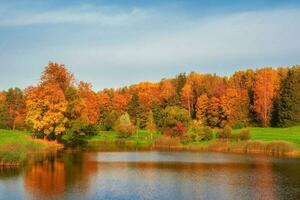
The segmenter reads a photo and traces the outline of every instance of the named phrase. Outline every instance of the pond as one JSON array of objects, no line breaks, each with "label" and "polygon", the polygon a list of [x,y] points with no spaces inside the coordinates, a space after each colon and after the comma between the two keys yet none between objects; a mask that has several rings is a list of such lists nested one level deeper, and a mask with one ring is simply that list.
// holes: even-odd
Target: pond
[{"label": "pond", "polygon": [[189,200],[202,199],[222,199],[226,200],[255,199],[300,199],[300,159],[294,159],[232,154],[197,152],[161,152],[157,151],[133,152],[85,152],[61,153],[49,156],[21,169],[0,169],[0,199],[72,199],[126,199],[130,200],[143,199],[167,199],[178,200],[185,199]]}]

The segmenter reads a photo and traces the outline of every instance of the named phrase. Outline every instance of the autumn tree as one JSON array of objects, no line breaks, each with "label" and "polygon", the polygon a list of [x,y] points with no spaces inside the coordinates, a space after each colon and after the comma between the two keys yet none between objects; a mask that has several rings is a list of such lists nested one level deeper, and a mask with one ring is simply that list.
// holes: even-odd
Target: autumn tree
[{"label": "autumn tree", "polygon": [[278,75],[276,71],[271,68],[265,68],[257,71],[256,73],[254,85],[254,103],[253,107],[257,114],[258,118],[261,122],[264,127],[266,127],[269,125],[271,117],[273,106],[273,101],[276,96],[277,96],[278,88]]},{"label": "autumn tree", "polygon": [[150,133],[151,139],[152,141],[153,137],[153,133],[157,132],[156,131],[156,126],[155,124],[152,110],[151,109],[148,113],[147,124],[146,128],[147,128],[148,133]]},{"label": "autumn tree", "polygon": [[198,119],[204,124],[213,127],[223,127],[227,121],[228,120],[228,116],[226,114],[226,110],[222,106],[221,101],[219,98],[215,97],[209,98],[205,93],[198,98],[197,106],[197,112],[196,114]]},{"label": "autumn tree", "polygon": [[68,71],[64,65],[52,62],[49,62],[42,74],[41,78],[41,82],[42,84],[49,83],[54,83],[59,85],[60,89],[64,92],[68,89],[67,88],[71,86],[74,80],[74,78],[72,74]]},{"label": "autumn tree", "polygon": [[147,110],[149,110],[152,108],[153,102],[161,102],[160,93],[160,85],[156,83],[144,82],[138,84],[133,86],[132,89],[133,91],[137,92],[138,95],[139,105]]},{"label": "autumn tree", "polygon": [[83,103],[83,108],[81,112],[81,117],[85,119],[91,124],[95,124],[97,123],[100,116],[100,114],[99,103],[97,94],[93,91],[92,90],[92,85],[81,81],[79,84],[79,91],[80,97]]},{"label": "autumn tree", "polygon": [[14,130],[16,127],[17,125],[17,128],[24,128],[25,114],[25,100],[24,95],[22,90],[18,88],[10,88],[6,93],[6,102],[7,106],[11,119],[10,125],[9,123],[10,128]]},{"label": "autumn tree", "polygon": [[83,109],[84,109],[84,103],[81,98],[79,89],[73,86],[70,86],[66,91],[65,96],[68,103],[67,102],[67,106],[66,117],[71,121],[75,120],[81,117]]},{"label": "autumn tree", "polygon": [[68,120],[65,116],[67,109],[67,102],[65,98],[64,94],[59,85],[54,83],[46,83],[36,87],[28,88],[26,92],[26,105],[28,110],[26,120],[27,124],[31,127],[33,132],[37,133],[41,133],[45,134],[49,138],[55,138],[55,136],[65,133]]},{"label": "autumn tree", "polygon": [[112,102],[111,101],[112,107],[112,109],[122,112],[126,112],[128,108],[128,105],[131,99],[131,95],[129,93],[120,91],[117,91],[113,93]]},{"label": "autumn tree", "polygon": [[182,90],[180,94],[181,98],[182,106],[188,110],[189,112],[190,117],[191,115],[191,114],[193,106],[193,91],[191,85],[187,83],[182,89]]},{"label": "autumn tree", "polygon": [[68,118],[66,117],[68,102],[66,98],[65,93],[72,83],[73,79],[73,75],[62,65],[55,63],[50,62],[43,72],[41,77],[40,84],[36,87],[29,87],[26,91],[26,106],[27,110],[26,123],[31,127],[33,132],[40,133],[47,135],[49,139],[53,139],[57,136],[62,134],[66,132],[68,122]]},{"label": "autumn tree", "polygon": [[176,89],[173,83],[172,84],[172,80],[162,80],[160,83],[160,97],[163,103],[166,104],[171,104],[172,99],[174,99],[176,95]]},{"label": "autumn tree", "polygon": [[243,125],[247,124],[248,120],[249,112],[249,103],[248,99],[247,90],[239,90],[231,88],[228,88],[225,93],[220,99],[220,103],[228,124],[233,125],[243,124]]},{"label": "autumn tree", "polygon": [[206,123],[207,119],[207,111],[209,103],[209,99],[206,93],[198,97],[197,101],[196,110],[196,118],[202,122],[200,123]]}]

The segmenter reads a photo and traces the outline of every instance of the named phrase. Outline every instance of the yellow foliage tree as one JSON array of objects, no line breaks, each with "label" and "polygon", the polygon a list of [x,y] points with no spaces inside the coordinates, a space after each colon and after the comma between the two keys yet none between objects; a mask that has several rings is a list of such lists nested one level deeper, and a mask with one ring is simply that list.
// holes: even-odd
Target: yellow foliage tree
[{"label": "yellow foliage tree", "polygon": [[31,126],[33,131],[37,133],[43,133],[48,136],[51,134],[57,135],[62,134],[66,131],[66,124],[68,121],[66,117],[65,118],[65,113],[67,109],[67,102],[65,98],[64,94],[59,85],[54,83],[45,83],[47,84],[42,84],[37,87],[32,87],[26,90],[26,103],[27,111],[26,122]]}]

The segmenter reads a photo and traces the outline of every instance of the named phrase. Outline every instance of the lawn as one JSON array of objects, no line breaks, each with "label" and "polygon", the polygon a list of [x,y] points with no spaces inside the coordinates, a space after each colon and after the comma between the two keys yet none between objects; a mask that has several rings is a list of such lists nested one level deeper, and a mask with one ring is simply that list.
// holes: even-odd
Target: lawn
[{"label": "lawn", "polygon": [[32,153],[40,152],[53,147],[58,147],[58,145],[53,142],[49,142],[41,140],[34,139],[29,135],[32,135],[28,132],[24,131],[20,131],[4,130],[0,129],[0,165],[16,165],[20,164],[25,161],[28,157]]},{"label": "lawn", "polygon": [[[296,148],[300,149],[300,126],[297,126],[289,128],[250,128],[251,136],[251,140],[270,141],[286,141],[294,144]],[[100,131],[98,135],[88,137],[87,140],[90,144],[95,144],[98,142],[115,142],[119,140],[115,131]],[[148,132],[144,130],[138,130],[137,134],[135,134],[131,137],[125,140],[128,142],[133,142],[137,144],[149,144],[155,140],[155,139],[161,135],[158,133],[153,134],[153,141],[150,140],[150,136]],[[204,146],[209,144],[213,142],[214,140],[207,142],[196,142],[188,144],[186,145],[190,146]],[[237,129],[232,132],[237,133],[240,131]]]},{"label": "lawn", "polygon": [[[17,164],[21,163],[27,159],[32,153],[36,152],[40,152],[46,149],[53,147],[55,148],[60,146],[57,143],[34,139],[31,137],[29,132],[24,131],[0,130],[0,165],[8,163],[11,164]],[[121,139],[117,137],[117,132],[113,131],[100,131],[97,135],[93,136],[86,136],[87,143],[93,146],[118,143],[119,142],[124,142],[129,145],[146,146],[152,144],[161,134],[157,133],[153,134],[152,141],[149,133],[144,130],[139,130],[129,138],[125,139]],[[297,126],[289,128],[250,128],[251,134],[251,140],[256,140],[269,142],[272,141],[286,141],[291,143],[298,149],[300,149],[300,126]],[[215,138],[211,141],[205,142],[197,142],[186,144],[186,146],[196,147],[209,145],[215,141]],[[233,133],[238,133],[240,130],[233,130]]]},{"label": "lawn", "polygon": [[294,144],[299,150],[300,148],[300,126],[294,126],[296,127],[286,128],[250,128],[251,134],[251,139],[253,140],[272,141],[280,140],[290,142]]},{"label": "lawn", "polygon": [[[87,137],[87,140],[89,144],[97,143],[101,142],[105,142],[109,143],[109,142],[113,143],[117,141],[121,141],[123,140],[117,137],[117,132],[115,131],[101,131],[95,136],[91,136]],[[140,144],[151,144],[149,143],[154,142],[156,138],[160,136],[160,134],[158,133],[154,133],[153,135],[152,142],[151,140],[150,134],[146,131],[144,130],[139,130],[129,138],[125,139],[125,141],[129,143]]]}]

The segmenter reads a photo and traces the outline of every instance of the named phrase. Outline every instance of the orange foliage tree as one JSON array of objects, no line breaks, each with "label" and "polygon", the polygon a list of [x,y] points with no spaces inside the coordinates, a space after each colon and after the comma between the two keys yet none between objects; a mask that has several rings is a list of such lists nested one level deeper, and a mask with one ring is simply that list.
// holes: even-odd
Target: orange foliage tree
[{"label": "orange foliage tree", "polygon": [[86,120],[87,120],[87,122],[91,124],[95,124],[97,123],[100,116],[100,112],[99,105],[98,97],[96,93],[92,91],[92,85],[81,81],[79,84],[79,90],[80,96],[84,105],[81,113],[81,117]]},{"label": "orange foliage tree", "polygon": [[191,115],[193,104],[193,91],[191,85],[188,83],[186,83],[182,89],[180,94],[181,98],[181,100],[182,106],[188,110],[191,117]]},{"label": "orange foliage tree", "polygon": [[28,112],[27,111],[26,121],[29,126],[31,126],[33,131],[37,133],[43,133],[48,136],[52,134],[57,135],[65,133],[68,120],[65,116],[67,109],[67,102],[65,98],[64,94],[59,85],[54,83],[47,83],[41,85],[37,87],[31,87],[26,90],[26,104]]},{"label": "orange foliage tree", "polygon": [[261,122],[263,126],[267,127],[269,125],[271,117],[273,105],[273,99],[277,96],[279,84],[277,71],[271,68],[263,68],[265,69],[261,69],[256,72],[255,80],[253,89],[254,91],[254,103],[253,107],[257,114],[258,118]]},{"label": "orange foliage tree", "polygon": [[132,95],[126,92],[118,91],[117,91],[113,93],[113,96],[111,101],[112,107],[112,109],[121,112],[126,112],[128,108],[128,105],[131,99],[131,97]]}]

